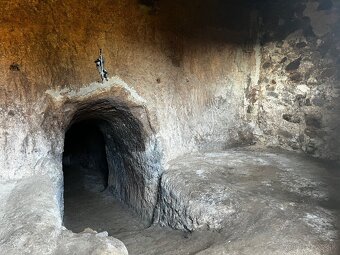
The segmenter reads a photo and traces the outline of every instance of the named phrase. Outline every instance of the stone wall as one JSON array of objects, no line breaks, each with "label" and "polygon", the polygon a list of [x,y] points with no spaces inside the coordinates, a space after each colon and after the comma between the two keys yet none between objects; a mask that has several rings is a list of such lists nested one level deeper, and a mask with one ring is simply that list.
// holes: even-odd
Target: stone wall
[{"label": "stone wall", "polygon": [[340,153],[340,140],[339,136],[340,112],[339,67],[340,35],[339,24],[340,8],[339,1],[321,0],[319,1],[264,1],[263,6],[259,6],[261,13],[260,27],[261,49],[261,69],[259,83],[252,86],[247,96],[249,102],[247,109],[248,118],[256,127],[255,136],[259,142],[271,146],[276,146],[291,150],[301,150],[313,156],[324,158],[339,159]]}]

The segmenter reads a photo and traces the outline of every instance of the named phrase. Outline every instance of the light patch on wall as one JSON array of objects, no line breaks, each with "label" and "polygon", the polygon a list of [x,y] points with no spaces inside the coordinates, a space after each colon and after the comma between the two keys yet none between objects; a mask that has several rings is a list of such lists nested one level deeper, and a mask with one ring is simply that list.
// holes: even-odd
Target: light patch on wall
[{"label": "light patch on wall", "polygon": [[108,92],[111,88],[118,87],[122,88],[129,93],[130,99],[136,102],[141,103],[147,103],[145,99],[139,95],[137,91],[126,83],[118,76],[114,76],[105,81],[102,83],[96,82],[92,83],[87,86],[83,86],[78,90],[73,90],[69,88],[65,88],[60,90],[47,90],[46,93],[51,96],[57,101],[62,101],[66,97],[87,97],[93,94],[97,94],[101,92]]}]

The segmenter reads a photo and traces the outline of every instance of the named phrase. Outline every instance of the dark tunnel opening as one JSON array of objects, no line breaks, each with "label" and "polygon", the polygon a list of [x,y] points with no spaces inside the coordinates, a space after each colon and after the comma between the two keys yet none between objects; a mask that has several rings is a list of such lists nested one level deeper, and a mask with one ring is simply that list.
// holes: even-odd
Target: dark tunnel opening
[{"label": "dark tunnel opening", "polygon": [[[105,141],[102,133],[98,127],[98,125],[95,120],[91,121],[83,121],[72,125],[65,135],[65,144],[64,148],[63,161],[65,181],[65,191],[72,187],[69,181],[72,181],[72,175],[85,170],[82,169],[87,169],[92,175],[97,177],[103,190],[108,186],[108,166],[105,145]],[[83,176],[79,176],[78,182],[81,182],[79,188],[84,188],[85,183],[84,182]]]},{"label": "dark tunnel opening", "polygon": [[102,200],[108,195],[105,191],[108,186],[109,171],[107,159],[105,139],[103,134],[99,127],[99,120],[86,120],[72,124],[65,134],[64,150],[63,157],[64,191],[64,225],[68,228],[76,232],[81,232],[87,227],[98,228],[98,222],[96,219],[103,210],[107,210]]},{"label": "dark tunnel opening", "polygon": [[[150,223],[157,195],[157,185],[158,178],[155,171],[159,168],[154,168],[152,163],[155,159],[155,154],[146,154],[145,145],[146,138],[142,122],[133,115],[129,108],[121,104],[106,100],[102,100],[93,103],[85,104],[76,111],[65,133],[63,160],[64,188],[64,226],[76,233],[88,228],[98,231],[106,231],[110,234],[116,234],[122,231],[130,231],[143,228]],[[156,191],[150,194],[151,188]]]},{"label": "dark tunnel opening", "polygon": [[[105,139],[105,134],[101,129],[106,121],[94,119],[92,120],[85,120],[72,124],[65,134],[65,138],[63,158],[64,188],[64,225],[69,229],[75,232],[80,232],[88,228],[98,231],[107,231],[111,234],[116,234],[123,230],[123,231],[139,229],[144,227],[138,216],[119,200],[108,186],[109,180],[109,169],[107,153],[107,147]],[[126,222],[133,222],[133,224],[126,224]]]}]

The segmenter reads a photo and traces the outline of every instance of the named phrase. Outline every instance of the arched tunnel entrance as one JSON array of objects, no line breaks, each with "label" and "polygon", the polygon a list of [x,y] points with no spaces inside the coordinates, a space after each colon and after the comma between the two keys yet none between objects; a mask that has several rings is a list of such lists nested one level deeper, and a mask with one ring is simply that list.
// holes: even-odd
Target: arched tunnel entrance
[{"label": "arched tunnel entrance", "polygon": [[85,174],[80,174],[79,172],[89,171],[89,174],[97,179],[97,188],[103,190],[107,188],[108,180],[108,166],[105,145],[105,141],[102,133],[99,128],[96,120],[84,121],[72,125],[68,131],[66,132],[63,158],[65,182],[65,193],[68,189],[77,187],[78,189],[85,188],[83,187],[90,184],[85,182]]},{"label": "arched tunnel entrance", "polygon": [[92,103],[85,104],[76,111],[65,133],[63,160],[64,186],[64,226],[75,232],[80,232],[87,228],[98,231],[107,231],[112,235],[123,231],[131,231],[143,228],[151,223],[157,197],[158,173],[159,168],[153,167],[150,163],[155,162],[155,154],[147,151],[146,146],[151,143],[146,134],[142,121],[135,117],[127,106],[107,100],[103,100]]},{"label": "arched tunnel entrance", "polygon": [[105,141],[103,135],[98,126],[98,120],[86,120],[74,124],[68,129],[65,135],[64,151],[63,156],[64,190],[64,225],[75,232],[81,232],[85,227],[100,228],[96,219],[105,208],[105,204],[99,203],[104,197],[104,192],[108,185],[108,175],[109,173],[105,145]]}]

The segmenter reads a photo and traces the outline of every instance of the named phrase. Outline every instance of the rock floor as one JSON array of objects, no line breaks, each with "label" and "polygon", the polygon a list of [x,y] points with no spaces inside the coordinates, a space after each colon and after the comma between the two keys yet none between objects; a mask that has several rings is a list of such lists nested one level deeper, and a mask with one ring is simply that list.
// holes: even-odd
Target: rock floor
[{"label": "rock floor", "polygon": [[70,175],[65,178],[65,188],[64,201],[65,205],[64,220],[64,225],[74,232],[79,233],[83,231],[88,227],[98,232],[106,231],[112,236],[124,242],[128,250],[130,255],[138,254],[142,255],[171,254],[195,254],[200,251],[204,250],[218,241],[223,240],[224,236],[216,232],[201,232],[189,233],[178,230],[174,230],[168,227],[162,227],[155,225],[150,227],[143,223],[137,215],[129,208],[120,202],[116,200],[108,190],[104,190],[103,182],[100,175],[89,169],[82,169],[76,168],[69,171]]},{"label": "rock floor", "polygon": [[[131,255],[138,254],[297,254],[339,254],[338,222],[340,218],[340,168],[334,164],[328,164],[296,154],[277,151],[253,151],[249,149],[239,149],[222,152],[185,155],[169,163],[169,168],[162,177],[162,186],[158,214],[159,223],[149,227],[145,226],[130,209],[116,201],[108,191],[102,192],[101,180],[85,169],[84,179],[78,180],[77,189],[65,190],[65,212],[64,225],[77,233],[89,227],[99,232],[105,231],[124,242]],[[67,180],[77,183],[72,176]],[[182,231],[183,229],[192,230],[192,232]],[[174,230],[168,227],[176,228],[181,230]]]}]

